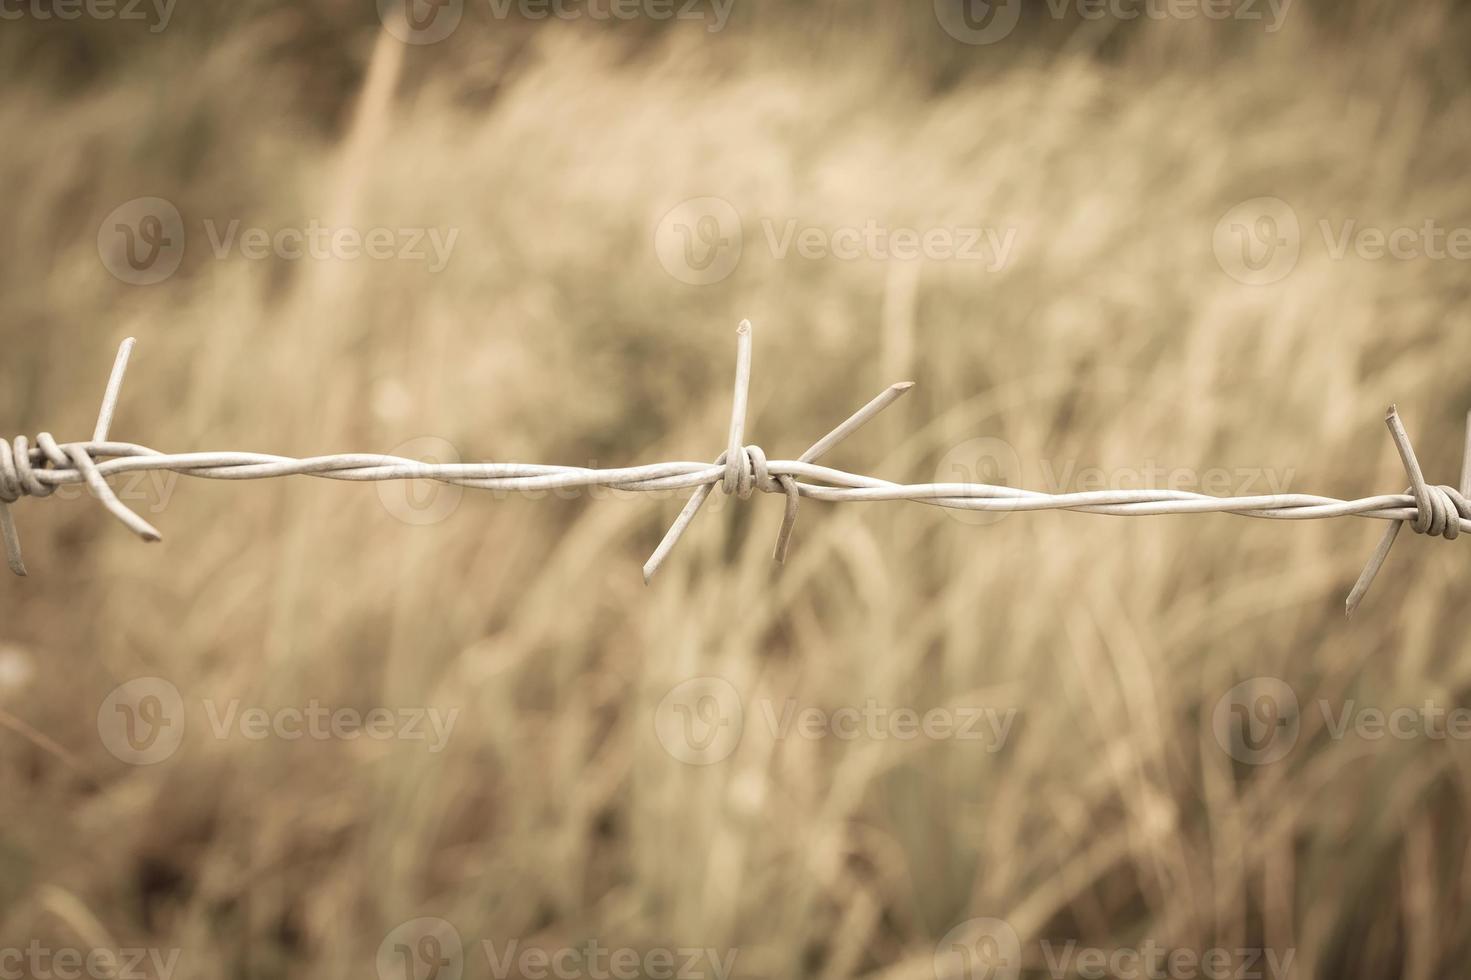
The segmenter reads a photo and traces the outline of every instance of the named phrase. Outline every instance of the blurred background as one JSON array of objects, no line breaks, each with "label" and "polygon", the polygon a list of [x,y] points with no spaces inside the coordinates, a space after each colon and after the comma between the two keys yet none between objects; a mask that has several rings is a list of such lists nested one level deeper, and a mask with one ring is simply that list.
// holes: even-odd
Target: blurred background
[{"label": "blurred background", "polygon": [[[1471,957],[1471,685],[1463,551],[1407,533],[1353,622],[1342,601],[1383,529],[1376,521],[953,513],[909,503],[804,505],[787,566],[769,560],[781,501],[715,497],[650,587],[638,569],[682,504],[679,495],[521,495],[305,479],[233,483],[154,476],[115,480],[116,492],[166,535],[145,547],[79,491],[15,505],[32,577],[0,584],[0,965],[9,975],[248,978],[1213,976],[1431,978],[1455,974]],[[1431,482],[1456,483],[1471,392],[1468,22],[1462,3],[848,0],[402,0],[6,2],[0,10],[0,187],[10,232],[0,238],[0,434],[86,439],[120,338],[140,339],[112,434],[165,451],[392,452],[417,458],[615,465],[715,457],[724,447],[737,322],[756,324],[749,442],[789,459],[892,381],[919,385],[827,461],[901,482],[976,479],[1053,491],[1163,486],[1227,495],[1288,490],[1352,497],[1398,492],[1407,482],[1381,419],[1397,401]]]}]

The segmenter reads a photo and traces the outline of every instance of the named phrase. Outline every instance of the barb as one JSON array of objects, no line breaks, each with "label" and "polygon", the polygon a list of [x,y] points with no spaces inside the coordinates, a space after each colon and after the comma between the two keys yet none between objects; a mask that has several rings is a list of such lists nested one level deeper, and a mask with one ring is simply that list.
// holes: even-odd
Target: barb
[{"label": "barb", "polygon": [[[1463,521],[1471,516],[1471,505],[1467,499],[1471,494],[1471,414],[1467,422],[1467,437],[1460,488],[1428,486],[1413,448],[1395,406],[1390,405],[1386,417],[1386,423],[1411,482],[1410,491],[1415,499],[1415,512],[1410,524],[1415,533],[1444,536],[1448,540],[1455,540],[1463,529]],[[1387,528],[1346,601],[1346,616],[1352,617],[1382,568],[1404,524],[1405,520],[1395,520]]]},{"label": "barb", "polygon": [[90,442],[57,444],[49,433],[41,433],[32,447],[24,436],[0,444],[0,526],[9,567],[18,575],[27,574],[10,506],[24,497],[47,498],[58,486],[84,484],[119,521],[145,540],[160,540],[159,532],[115,498],[105,479],[137,471],[163,471],[203,479],[252,480],[300,475],[346,481],[427,479],[473,489],[521,491],[598,487],[630,491],[694,491],[644,567],[645,581],[651,580],[715,488],[745,499],[756,491],[784,496],[785,507],[773,558],[784,562],[802,497],[835,502],[906,500],[952,509],[982,511],[1062,510],[1118,516],[1223,513],[1260,519],[1307,520],[1355,517],[1391,522],[1346,603],[1350,616],[1362,601],[1405,523],[1415,532],[1453,539],[1471,530],[1471,419],[1460,488],[1428,485],[1397,411],[1391,406],[1386,422],[1411,482],[1406,492],[1349,500],[1305,494],[1216,497],[1187,491],[1119,490],[1054,494],[980,483],[901,484],[822,466],[816,462],[912,388],[913,382],[892,385],[813,444],[797,460],[770,460],[760,446],[743,444],[754,338],[747,320],[737,330],[737,366],[727,447],[713,463],[675,461],[615,469],[596,469],[553,465],[478,463],[439,464],[376,454],[341,454],[300,459],[260,453],[212,452],[168,454],[134,443],[107,440],[134,342],[130,337],[120,347]]}]

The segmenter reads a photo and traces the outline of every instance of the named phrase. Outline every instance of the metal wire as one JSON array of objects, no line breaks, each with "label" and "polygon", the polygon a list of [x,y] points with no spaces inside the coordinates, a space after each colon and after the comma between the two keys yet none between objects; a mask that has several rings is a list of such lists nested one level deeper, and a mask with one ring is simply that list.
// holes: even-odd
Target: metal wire
[{"label": "metal wire", "polygon": [[900,484],[818,465],[816,461],[911,389],[913,382],[894,384],[815,443],[796,460],[769,460],[761,447],[742,443],[751,368],[752,328],[746,320],[737,330],[738,354],[727,449],[712,463],[677,461],[614,469],[507,463],[431,463],[380,454],[340,454],[299,459],[268,454],[240,452],[163,453],[138,444],[108,441],[110,426],[134,342],[127,338],[118,351],[91,442],[57,444],[49,433],[40,433],[33,448],[23,436],[0,444],[0,528],[9,567],[16,575],[27,575],[9,506],[23,497],[46,498],[59,486],[85,484],[112,515],[145,540],[160,540],[160,532],[117,500],[105,478],[140,471],[164,471],[204,479],[249,480],[301,475],[348,481],[427,479],[474,489],[520,491],[597,487],[629,491],[694,490],[690,498],[643,568],[645,581],[651,580],[716,487],[745,499],[755,492],[782,494],[787,502],[773,558],[784,561],[801,498],[838,502],[908,500],[951,509],[994,512],[1064,510],[1120,516],[1221,513],[1261,519],[1300,520],[1357,517],[1391,522],[1345,604],[1351,616],[1367,593],[1405,523],[1417,533],[1454,539],[1471,528],[1471,421],[1460,488],[1428,485],[1394,406],[1385,419],[1410,481],[1407,492],[1349,500],[1306,494],[1218,497],[1186,491],[1144,489],[1048,493],[981,483]]}]

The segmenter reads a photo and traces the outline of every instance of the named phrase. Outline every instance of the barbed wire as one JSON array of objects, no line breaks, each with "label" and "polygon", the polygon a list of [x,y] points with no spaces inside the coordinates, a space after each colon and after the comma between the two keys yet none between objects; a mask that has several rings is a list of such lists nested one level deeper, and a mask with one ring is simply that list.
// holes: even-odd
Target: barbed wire
[{"label": "barbed wire", "polygon": [[106,478],[141,471],[165,471],[188,477],[225,480],[257,480],[299,475],[346,481],[430,480],[466,488],[513,492],[596,487],[635,492],[693,490],[689,500],[644,566],[645,581],[650,582],[715,488],[743,499],[757,491],[783,495],[786,505],[773,556],[778,563],[785,561],[801,498],[835,502],[908,500],[951,509],[990,512],[1063,510],[1119,516],[1222,513],[1261,519],[1304,520],[1356,517],[1390,522],[1345,605],[1350,616],[1363,600],[1405,524],[1417,533],[1454,539],[1471,529],[1471,419],[1460,487],[1428,485],[1399,415],[1392,405],[1385,419],[1411,483],[1406,492],[1349,500],[1306,494],[1219,497],[1187,491],[1146,489],[1051,493],[980,483],[902,484],[822,466],[815,462],[914,387],[912,381],[892,385],[793,460],[770,460],[759,446],[743,444],[752,355],[752,327],[746,320],[737,329],[737,362],[727,447],[713,463],[676,461],[613,469],[513,463],[433,463],[380,454],[340,454],[303,458],[246,452],[163,453],[142,445],[107,440],[135,340],[128,337],[119,348],[91,441],[58,444],[48,432],[39,434],[33,447],[23,435],[8,443],[0,440],[0,525],[8,566],[17,575],[27,575],[10,506],[24,497],[45,498],[64,485],[82,484],[123,524],[146,541],[161,540],[161,532],[117,500]]}]

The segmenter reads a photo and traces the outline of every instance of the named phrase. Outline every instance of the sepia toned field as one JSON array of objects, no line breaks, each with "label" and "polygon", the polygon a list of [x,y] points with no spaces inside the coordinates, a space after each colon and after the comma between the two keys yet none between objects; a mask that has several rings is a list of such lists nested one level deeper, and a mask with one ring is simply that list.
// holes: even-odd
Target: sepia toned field
[{"label": "sepia toned field", "polygon": [[[1471,960],[1471,669],[1465,545],[1405,533],[1352,621],[1342,603],[1384,527],[1370,520],[1279,522],[1220,515],[1121,518],[1075,513],[958,514],[910,503],[803,504],[786,566],[770,561],[782,500],[715,495],[650,586],[639,569],[683,504],[682,493],[503,493],[306,479],[232,483],[154,474],[113,485],[165,538],[145,546],[80,490],[13,505],[31,574],[0,585],[0,972],[65,978],[65,950],[86,960],[80,976],[259,978],[1156,976],[1207,976],[1441,979]],[[0,200],[0,437],[88,438],[118,341],[139,338],[112,437],[171,452],[367,453],[601,467],[715,458],[726,445],[737,322],[756,326],[747,442],[789,460],[892,381],[917,387],[825,461],[899,482],[981,480],[1050,491],[1166,486],[1227,496],[1292,491],[1352,498],[1403,491],[1407,477],[1381,420],[1396,402],[1431,483],[1458,483],[1471,396],[1468,12],[1446,2],[1259,5],[1265,20],[1061,15],[1058,3],[1029,5],[1011,33],[978,44],[947,4],[769,0],[676,6],[691,16],[526,15],[525,6],[467,0],[450,35],[425,45],[366,1],[140,7],[142,19],[43,16],[29,4],[0,24]]]}]

